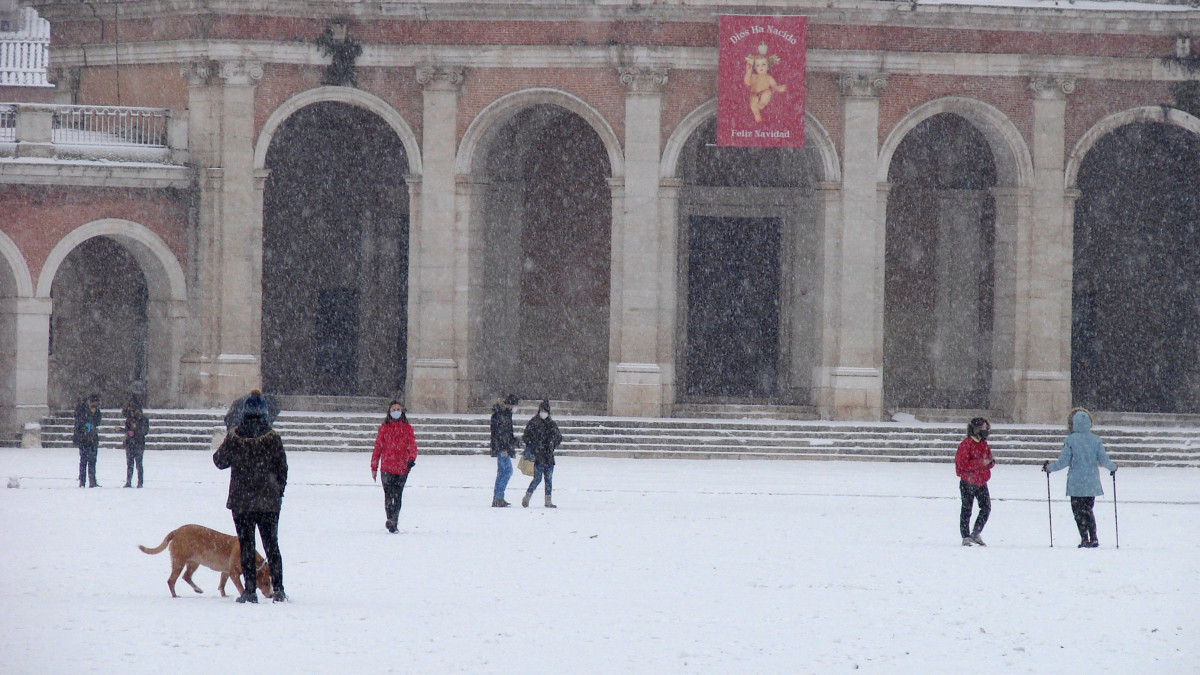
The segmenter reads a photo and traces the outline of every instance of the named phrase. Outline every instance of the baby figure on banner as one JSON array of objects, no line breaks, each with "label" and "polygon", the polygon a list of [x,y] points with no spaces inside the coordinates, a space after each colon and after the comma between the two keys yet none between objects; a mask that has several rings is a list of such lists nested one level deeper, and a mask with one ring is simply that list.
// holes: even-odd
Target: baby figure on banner
[{"label": "baby figure on banner", "polygon": [[771,67],[778,64],[780,60],[777,55],[767,55],[768,48],[766,44],[760,44],[758,48],[758,54],[746,56],[746,72],[744,78],[744,83],[750,90],[749,105],[754,116],[755,122],[762,122],[761,112],[770,102],[774,93],[782,93],[787,91],[786,85],[779,84],[769,72]]}]

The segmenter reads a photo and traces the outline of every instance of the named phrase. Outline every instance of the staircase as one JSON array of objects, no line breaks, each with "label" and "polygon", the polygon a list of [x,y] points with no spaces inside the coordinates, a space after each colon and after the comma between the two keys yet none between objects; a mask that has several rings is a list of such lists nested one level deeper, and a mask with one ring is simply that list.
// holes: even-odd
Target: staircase
[{"label": "staircase", "polygon": [[[635,418],[555,415],[565,439],[558,453],[567,456],[716,459],[785,459],[950,462],[963,436],[963,423],[848,423],[810,420]],[[1200,467],[1200,427],[1178,428],[1151,426],[1095,427],[1113,461],[1126,466]],[[383,413],[321,412],[283,412],[274,424],[289,451],[309,450],[371,452],[377,427],[383,420]],[[440,415],[410,415],[422,454],[488,454],[489,420],[484,414]],[[152,427],[146,443],[149,450],[210,450],[223,431],[223,411],[147,410]],[[998,462],[1006,464],[1037,464],[1057,456],[1066,430],[1057,426],[993,424],[990,443]],[[42,431],[42,447],[72,447],[70,414],[62,413],[44,419]],[[120,448],[120,419],[115,411],[106,411],[101,430],[101,448]],[[527,415],[515,415],[518,436]]]}]

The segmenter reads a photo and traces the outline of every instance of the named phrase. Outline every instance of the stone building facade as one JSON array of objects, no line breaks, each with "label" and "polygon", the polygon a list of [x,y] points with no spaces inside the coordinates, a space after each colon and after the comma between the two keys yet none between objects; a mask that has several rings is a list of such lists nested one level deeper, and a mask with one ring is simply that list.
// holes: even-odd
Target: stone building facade
[{"label": "stone building facade", "polygon": [[[505,393],[585,402],[616,416],[670,416],[693,404],[761,403],[805,409],[827,419],[877,420],[899,409],[981,410],[1015,422],[1058,422],[1073,404],[1148,412],[1200,412],[1200,268],[1186,249],[1199,242],[1200,120],[1177,102],[1180,85],[1196,79],[1189,37],[1200,32],[1200,11],[1185,6],[1088,3],[1007,7],[889,2],[642,3],[302,2],[137,0],[89,7],[63,0],[30,1],[50,25],[55,106],[12,106],[19,123],[59,124],[68,105],[162,109],[167,117],[163,146],[154,157],[68,152],[54,136],[0,139],[1,404],[11,425],[27,421],[99,387],[109,398],[135,391],[155,406],[217,406],[257,386],[291,396],[402,396],[414,411],[464,412]],[[806,148],[792,150],[715,148],[717,23],[720,13],[805,14],[808,21]]]}]

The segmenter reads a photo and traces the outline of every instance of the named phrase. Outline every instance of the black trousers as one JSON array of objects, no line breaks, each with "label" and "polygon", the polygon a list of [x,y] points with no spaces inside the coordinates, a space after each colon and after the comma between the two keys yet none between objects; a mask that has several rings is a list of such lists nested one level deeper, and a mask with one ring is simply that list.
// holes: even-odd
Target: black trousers
[{"label": "black trousers", "polygon": [[[962,504],[960,515],[960,531],[961,537],[965,538],[971,535],[978,535],[982,532],[990,514],[990,494],[986,484],[978,486],[960,480],[960,492]],[[968,529],[974,501],[978,501],[979,511],[973,529]]]},{"label": "black trousers", "polygon": [[381,482],[383,486],[386,519],[394,524],[398,519],[402,504],[402,497],[408,474],[399,475],[381,471]]},{"label": "black trousers", "polygon": [[98,452],[98,446],[92,445],[90,446],[86,445],[79,448],[80,463],[79,464],[79,483],[81,487],[85,484],[86,478],[91,486],[97,486],[96,475],[96,467]]},{"label": "black trousers", "polygon": [[130,485],[135,468],[137,473],[138,480],[137,484],[140,488],[143,483],[143,459],[144,449],[136,449],[126,448],[127,468],[127,474],[126,485]]},{"label": "black trousers", "polygon": [[1095,497],[1071,497],[1072,512],[1076,522],[1081,538],[1085,542],[1098,542],[1096,522],[1094,515],[1094,505]]},{"label": "black trousers", "polygon": [[233,513],[234,526],[239,540],[242,569],[246,592],[252,591],[256,588],[255,533],[256,527],[261,537],[272,581],[273,591],[278,594],[283,588],[282,559],[278,544],[278,531],[279,511],[244,511]]}]

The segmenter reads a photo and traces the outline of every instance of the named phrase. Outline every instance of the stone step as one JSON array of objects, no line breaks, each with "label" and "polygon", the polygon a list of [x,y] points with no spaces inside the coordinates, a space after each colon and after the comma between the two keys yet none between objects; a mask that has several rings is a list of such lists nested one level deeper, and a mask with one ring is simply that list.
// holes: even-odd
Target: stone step
[{"label": "stone step", "polygon": [[[843,423],[823,421],[749,419],[621,418],[555,415],[566,439],[558,452],[566,456],[688,458],[752,458],[849,459],[883,461],[951,461],[963,433],[962,423]],[[299,411],[289,410],[280,415],[275,425],[289,450],[310,450],[370,452],[382,413]],[[1200,428],[1097,426],[1112,459],[1125,465],[1200,466]],[[423,454],[487,454],[490,445],[487,414],[431,415],[410,415]],[[223,425],[223,410],[150,410],[151,432],[146,445],[149,450],[208,450]],[[1064,435],[1062,427],[997,424],[993,429],[992,447],[1000,464],[1038,464],[1057,455]],[[43,421],[42,442],[44,447],[71,447],[71,418],[61,413]],[[119,415],[110,410],[102,420],[101,446],[107,448],[120,448]]]}]

